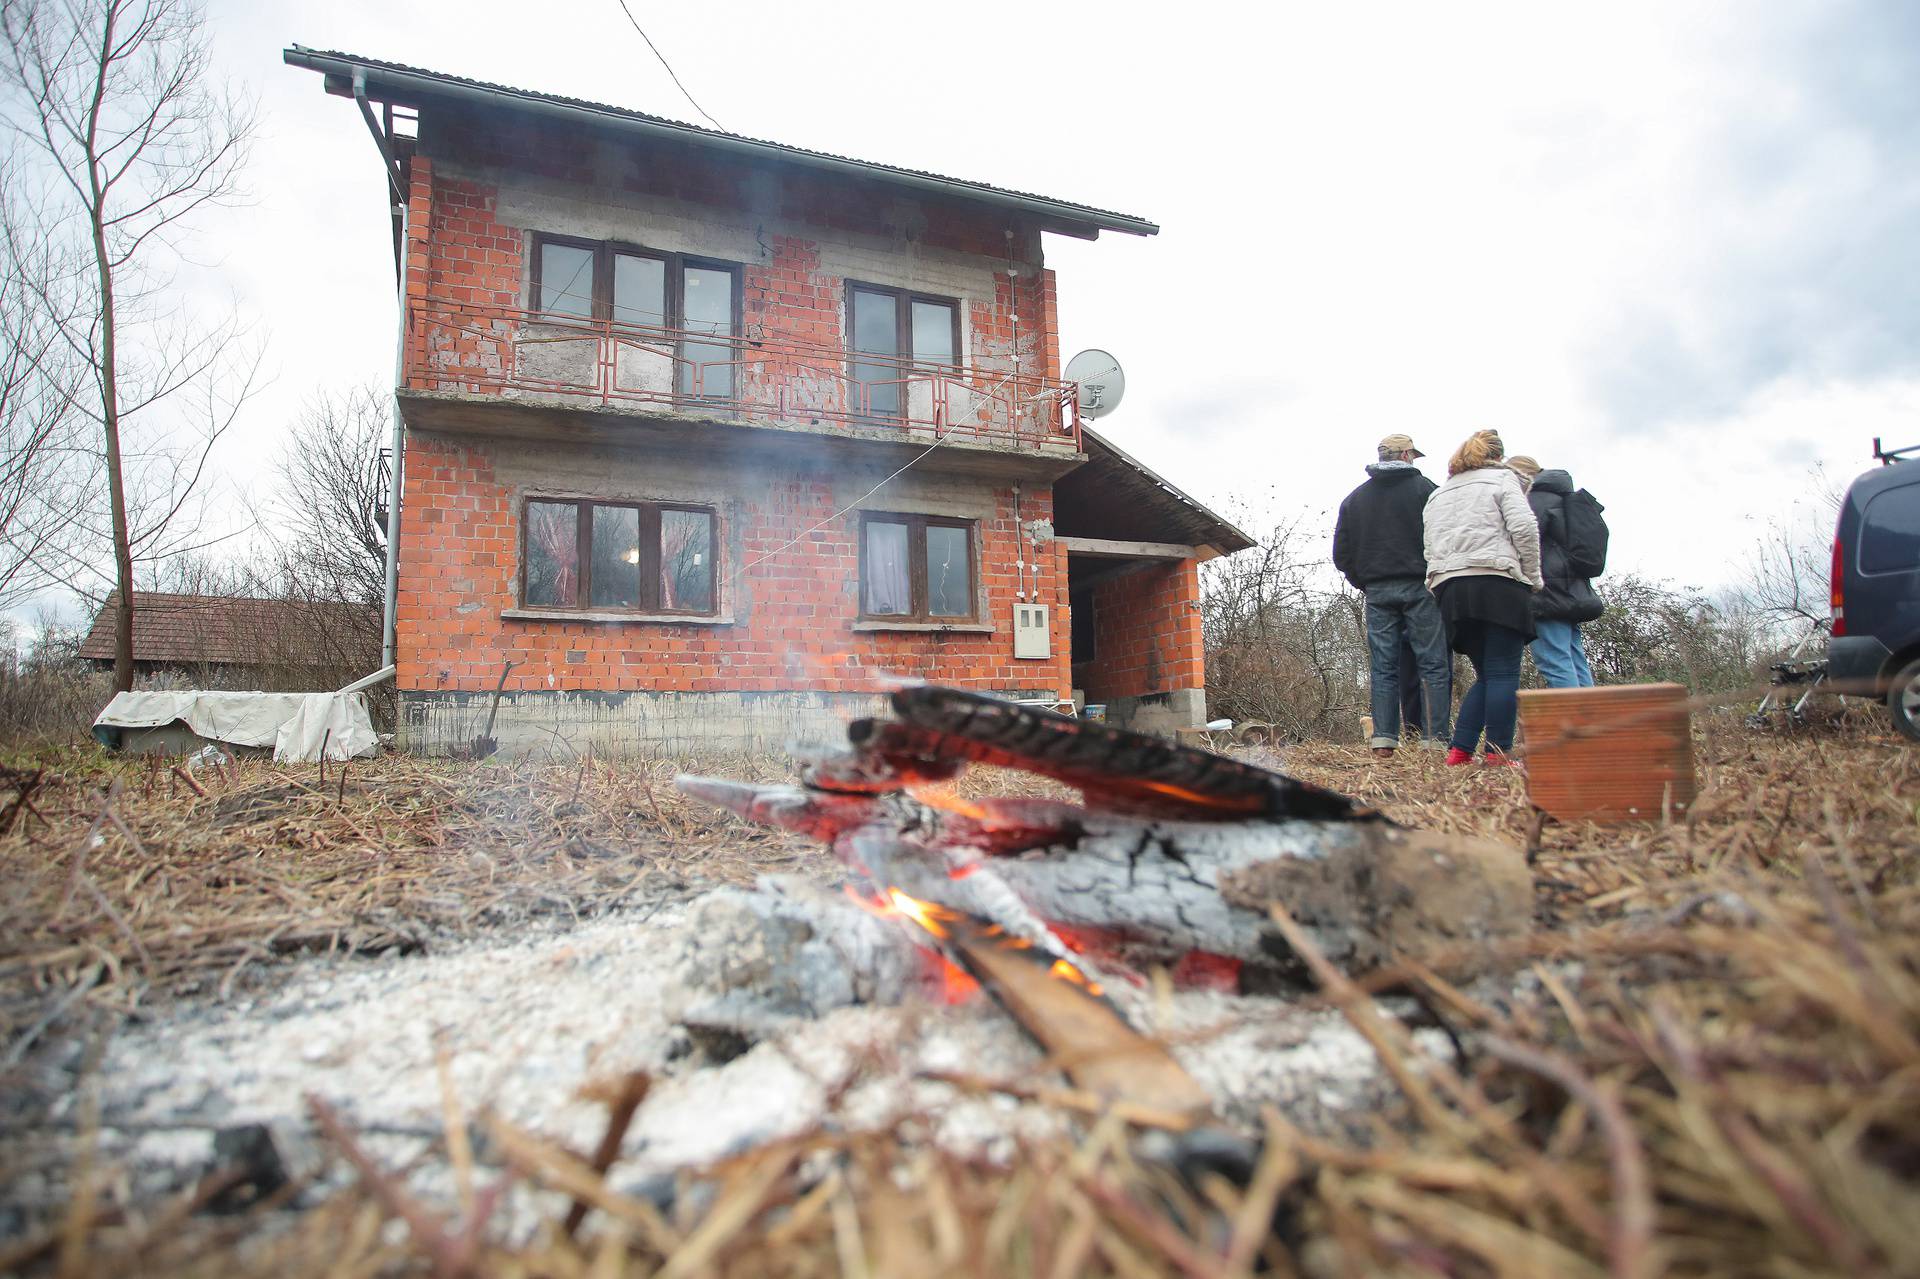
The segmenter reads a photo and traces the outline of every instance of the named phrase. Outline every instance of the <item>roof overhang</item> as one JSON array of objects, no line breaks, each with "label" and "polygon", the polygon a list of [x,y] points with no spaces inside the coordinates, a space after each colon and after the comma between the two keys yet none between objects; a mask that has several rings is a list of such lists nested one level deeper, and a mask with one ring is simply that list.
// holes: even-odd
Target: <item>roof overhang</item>
[{"label": "roof overhang", "polygon": [[282,52],[286,64],[323,73],[327,92],[350,97],[358,76],[369,99],[417,109],[429,103],[461,104],[509,110],[633,136],[669,140],[731,153],[750,159],[812,168],[1020,213],[1037,220],[1044,230],[1091,240],[1104,230],[1143,236],[1157,234],[1159,227],[1145,219],[1028,193],[804,149],[705,128],[608,105],[488,83],[340,52],[311,50],[295,44]]},{"label": "roof overhang", "polygon": [[[1117,547],[1126,543],[1141,544],[1140,555],[1154,559],[1153,546],[1199,548],[1202,558],[1235,553],[1255,545],[1253,538],[1089,427],[1081,427],[1087,462],[1054,482],[1054,522],[1057,535],[1085,543],[1097,540]],[[1098,554],[1090,546],[1079,553]]]}]

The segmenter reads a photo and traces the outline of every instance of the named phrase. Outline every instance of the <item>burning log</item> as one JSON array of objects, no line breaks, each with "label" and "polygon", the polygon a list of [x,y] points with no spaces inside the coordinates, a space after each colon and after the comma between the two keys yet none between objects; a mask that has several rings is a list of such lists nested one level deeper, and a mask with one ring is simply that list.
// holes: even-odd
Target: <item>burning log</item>
[{"label": "burning log", "polygon": [[[1153,961],[1187,967],[1196,956],[1287,976],[1299,961],[1267,908],[1279,900],[1316,951],[1356,968],[1465,939],[1490,939],[1527,929],[1532,885],[1519,849],[1407,830],[1345,796],[1223,756],[952,689],[916,685],[893,695],[898,720],[850,725],[851,752],[809,764],[800,786],[763,786],[683,776],[681,790],[754,821],[802,832],[829,844],[869,887],[876,912],[912,922],[919,944],[981,982],[1083,1090],[1197,1119],[1209,1109],[1207,1095],[1164,1046],[1138,1034],[1102,992],[1103,965]],[[1034,771],[1081,788],[1084,804],[1014,799],[964,800],[943,789],[971,761]],[[802,953],[848,965],[854,975],[832,981],[836,1001],[853,994],[864,954],[883,966],[893,989],[901,985],[897,962],[887,967],[885,944],[830,926],[807,929],[790,968],[806,967]]]},{"label": "burning log", "polygon": [[[1417,957],[1451,944],[1525,932],[1531,912],[1531,880],[1519,850],[1485,841],[1407,830],[1345,796],[1210,752],[951,689],[919,685],[893,695],[898,720],[851,725],[852,753],[810,765],[800,786],[757,786],[700,778],[681,778],[686,793],[763,823],[800,831],[827,843],[877,890],[896,892],[992,923],[1010,936],[1079,967],[1078,948],[1108,962],[1174,963],[1198,951],[1285,975],[1295,970],[1290,948],[1269,920],[1266,904],[1281,900],[1323,953],[1347,967],[1368,968],[1405,953]],[[1085,805],[1022,799],[959,800],[932,783],[950,778],[969,760],[1038,772],[1082,788]]]}]

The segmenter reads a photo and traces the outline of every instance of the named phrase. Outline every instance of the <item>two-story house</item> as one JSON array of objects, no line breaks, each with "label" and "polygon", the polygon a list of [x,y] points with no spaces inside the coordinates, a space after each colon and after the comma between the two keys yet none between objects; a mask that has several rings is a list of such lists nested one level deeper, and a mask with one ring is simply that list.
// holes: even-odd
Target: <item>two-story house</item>
[{"label": "two-story house", "polygon": [[1162,729],[1198,723],[1205,713],[1197,563],[1248,546],[1246,536],[1084,426],[1075,387],[1061,380],[1053,273],[1044,266],[1043,235],[1154,234],[1152,223],[1063,201],[775,144],[595,104],[295,45],[284,60],[322,74],[327,92],[356,99],[390,184],[402,308],[396,419],[399,482],[389,609],[404,745],[423,752],[455,748],[476,734],[499,693],[494,735],[506,749],[617,747],[767,749],[880,707],[876,673],[905,674],[1025,699],[1103,702],[1113,720]]}]

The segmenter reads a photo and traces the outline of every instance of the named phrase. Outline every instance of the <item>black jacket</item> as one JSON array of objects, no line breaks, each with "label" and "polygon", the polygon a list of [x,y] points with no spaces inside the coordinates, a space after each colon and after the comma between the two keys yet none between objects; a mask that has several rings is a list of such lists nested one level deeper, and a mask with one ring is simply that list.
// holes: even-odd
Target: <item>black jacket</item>
[{"label": "black jacket", "polygon": [[1584,623],[1600,618],[1605,606],[1587,578],[1574,576],[1569,566],[1569,532],[1565,509],[1568,496],[1574,492],[1570,474],[1562,469],[1543,470],[1534,478],[1527,497],[1540,527],[1542,573],[1545,588],[1533,596],[1532,609],[1535,619]]},{"label": "black jacket", "polygon": [[1363,589],[1370,583],[1397,578],[1425,578],[1423,518],[1425,503],[1437,487],[1408,462],[1378,462],[1365,467],[1370,478],[1347,496],[1340,506],[1333,541],[1333,564],[1356,588]]}]

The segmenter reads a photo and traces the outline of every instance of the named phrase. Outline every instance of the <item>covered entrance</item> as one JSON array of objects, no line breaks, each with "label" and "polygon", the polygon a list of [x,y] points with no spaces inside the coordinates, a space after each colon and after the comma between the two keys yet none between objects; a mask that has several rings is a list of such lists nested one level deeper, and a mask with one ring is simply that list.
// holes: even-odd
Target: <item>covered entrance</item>
[{"label": "covered entrance", "polygon": [[1251,538],[1090,429],[1082,429],[1088,461],[1054,483],[1054,534],[1067,551],[1072,682],[1087,705],[1104,706],[1108,721],[1146,731],[1167,732],[1205,723],[1205,679],[1198,574],[1199,563],[1252,546]]}]

